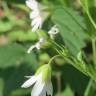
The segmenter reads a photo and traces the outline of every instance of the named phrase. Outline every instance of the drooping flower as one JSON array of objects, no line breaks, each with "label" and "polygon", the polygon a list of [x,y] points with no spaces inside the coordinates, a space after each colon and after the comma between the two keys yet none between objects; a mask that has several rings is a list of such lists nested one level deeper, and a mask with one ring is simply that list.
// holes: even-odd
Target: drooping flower
[{"label": "drooping flower", "polygon": [[51,29],[51,31],[50,29],[48,33],[51,39],[54,39],[54,36],[59,33],[59,30],[55,24]]},{"label": "drooping flower", "polygon": [[46,96],[47,93],[48,96],[52,96],[53,94],[53,88],[51,80],[51,68],[49,64],[45,64],[47,65],[44,65],[37,70],[36,74],[30,77],[29,75],[30,78],[21,86],[23,88],[27,88],[33,85],[33,90],[32,88],[31,96]]},{"label": "drooping flower", "polygon": [[28,49],[27,53],[29,53],[35,48],[39,50],[41,46],[45,41],[46,40],[42,37],[41,37],[38,42],[34,45],[33,45]]},{"label": "drooping flower", "polygon": [[30,14],[30,19],[32,19],[32,24],[31,22],[32,30],[34,32],[38,29],[42,27],[43,21],[41,15],[40,17],[40,12],[38,4],[39,3],[35,0],[27,0],[26,3],[27,6],[31,9],[32,9],[32,12]]}]

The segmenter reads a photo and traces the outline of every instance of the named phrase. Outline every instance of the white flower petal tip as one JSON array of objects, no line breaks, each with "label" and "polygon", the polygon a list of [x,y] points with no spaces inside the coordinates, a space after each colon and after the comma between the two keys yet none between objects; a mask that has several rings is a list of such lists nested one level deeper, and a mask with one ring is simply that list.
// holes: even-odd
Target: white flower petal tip
[{"label": "white flower petal tip", "polygon": [[38,29],[42,27],[43,21],[40,14],[39,5],[37,1],[35,0],[27,0],[26,3],[27,6],[31,9],[32,9],[32,12],[30,14],[30,19],[32,19],[32,23],[31,24],[32,28],[32,32],[36,32],[37,30]]},{"label": "white flower petal tip", "polygon": [[30,54],[33,49],[36,48],[38,51],[42,45],[45,41],[46,40],[42,37],[41,37],[38,42],[34,45],[31,46],[27,51],[28,54]]},{"label": "white flower petal tip", "polygon": [[37,78],[34,76],[33,76],[25,82],[21,87],[23,88],[27,88],[31,86],[35,83]]},{"label": "white flower petal tip", "polygon": [[40,16],[35,18],[34,18],[31,24],[32,28],[32,32],[35,32],[42,27],[43,22],[41,17]]},{"label": "white flower petal tip", "polygon": [[28,54],[32,53],[31,52],[35,47],[35,45],[32,45],[27,51]]},{"label": "white flower petal tip", "polygon": [[42,37],[39,39],[39,43],[44,43],[45,42],[45,38],[43,37]]},{"label": "white flower petal tip", "polygon": [[53,89],[52,82],[48,82],[50,83],[47,83],[46,87],[47,85],[47,95],[48,95],[52,96],[53,94]]},{"label": "white flower petal tip", "polygon": [[59,33],[59,30],[55,24],[48,33],[49,34],[51,39],[54,39],[54,36]]},{"label": "white flower petal tip", "polygon": [[35,17],[39,16],[39,12],[37,11],[32,11],[30,14],[30,19],[34,19]]},{"label": "white flower petal tip", "polygon": [[23,76],[26,78],[31,78],[33,76]]},{"label": "white flower petal tip", "polygon": [[40,96],[40,95],[44,88],[45,83],[44,83],[42,79],[42,75],[40,76],[39,77],[37,81],[32,90],[31,95],[32,96]]},{"label": "white flower petal tip", "polygon": [[35,0],[27,0],[26,3],[26,4],[30,9],[34,10],[38,8],[38,2]]}]

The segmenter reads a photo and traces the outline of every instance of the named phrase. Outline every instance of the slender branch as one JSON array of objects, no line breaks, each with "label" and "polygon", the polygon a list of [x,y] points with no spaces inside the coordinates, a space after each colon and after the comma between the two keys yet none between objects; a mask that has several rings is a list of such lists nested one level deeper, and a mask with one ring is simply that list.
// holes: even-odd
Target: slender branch
[{"label": "slender branch", "polygon": [[61,55],[56,55],[54,56],[50,59],[50,60],[48,64],[52,64],[50,63],[56,58],[60,56]]},{"label": "slender branch", "polygon": [[91,16],[89,12],[87,12],[88,17],[94,28],[96,29],[96,24]]},{"label": "slender branch", "polygon": [[89,83],[85,91],[84,96],[89,96],[89,92],[90,93],[93,81],[94,80],[90,79]]},{"label": "slender branch", "polygon": [[93,54],[93,58],[94,66],[96,66],[96,43],[95,45],[96,41],[94,37],[92,40],[92,46]]}]

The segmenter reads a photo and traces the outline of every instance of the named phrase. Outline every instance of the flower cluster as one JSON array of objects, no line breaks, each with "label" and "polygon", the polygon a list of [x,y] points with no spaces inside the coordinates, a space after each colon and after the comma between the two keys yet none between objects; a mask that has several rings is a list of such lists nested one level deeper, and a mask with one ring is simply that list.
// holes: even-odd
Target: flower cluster
[{"label": "flower cluster", "polygon": [[[30,14],[30,19],[32,19],[31,25],[32,27],[32,32],[36,32],[39,28],[42,28],[43,22],[43,16],[42,18],[40,12],[39,3],[35,0],[27,0],[26,3],[27,6],[32,10]],[[39,49],[40,49],[41,45],[43,44],[45,40],[44,41],[44,37],[40,37],[39,41],[34,45],[33,45],[28,49],[27,53],[30,53],[34,48]],[[54,38],[54,34],[55,36],[59,31],[59,30],[55,24],[49,31],[48,33],[51,39],[52,39]]]},{"label": "flower cluster", "polygon": [[32,31],[35,32],[36,32],[37,29],[42,27],[43,21],[40,15],[40,10],[39,9],[38,2],[35,0],[27,0],[26,3],[26,4],[32,11],[30,14],[30,19],[32,19],[31,25],[32,27]]},{"label": "flower cluster", "polygon": [[[47,96],[52,96],[53,92],[53,87],[51,81],[51,68],[50,64],[45,64],[47,65],[44,65],[38,69],[35,75],[31,76],[27,76],[25,77],[30,78],[20,87],[25,88],[27,88],[33,85],[33,89],[31,93],[31,96],[44,96],[49,95]],[[41,29],[44,21],[44,20],[42,16],[41,15],[40,9],[39,7],[39,3],[35,0],[27,0],[26,3],[26,4],[32,11],[30,14],[30,19],[32,20],[31,24],[32,28],[32,32],[34,32],[38,33],[37,31],[40,27]],[[27,53],[29,53],[35,48],[39,50],[41,47],[45,42],[46,41],[44,37],[42,35],[39,39],[39,41],[33,45],[28,49]],[[59,30],[55,24],[48,32],[50,38],[53,39],[54,39],[54,37],[59,31]]]}]

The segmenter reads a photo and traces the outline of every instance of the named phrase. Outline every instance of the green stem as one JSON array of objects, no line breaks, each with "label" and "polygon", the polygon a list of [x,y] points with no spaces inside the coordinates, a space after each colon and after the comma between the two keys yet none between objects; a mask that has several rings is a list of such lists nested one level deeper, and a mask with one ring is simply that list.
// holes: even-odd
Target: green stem
[{"label": "green stem", "polygon": [[90,80],[87,87],[85,91],[84,96],[89,96],[91,89],[93,81],[91,78]]},{"label": "green stem", "polygon": [[94,28],[96,29],[96,24],[91,16],[89,12],[87,12],[88,17]]},{"label": "green stem", "polygon": [[50,63],[56,58],[60,56],[61,55],[56,55],[54,56],[50,59],[50,60],[48,64],[52,64]]},{"label": "green stem", "polygon": [[[84,5],[83,6],[84,9],[88,16],[89,19],[95,29],[96,29],[96,24],[93,19],[91,15],[89,9],[89,5],[88,7],[89,3],[88,5],[88,0],[86,0],[86,4]],[[86,8],[84,8],[84,7],[85,7]]]},{"label": "green stem", "polygon": [[96,66],[96,47],[95,43],[96,41],[93,37],[92,42],[92,46],[93,54],[93,58],[94,66]]}]

